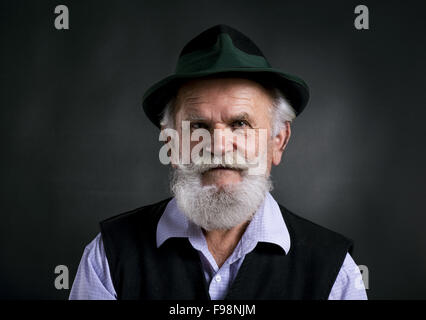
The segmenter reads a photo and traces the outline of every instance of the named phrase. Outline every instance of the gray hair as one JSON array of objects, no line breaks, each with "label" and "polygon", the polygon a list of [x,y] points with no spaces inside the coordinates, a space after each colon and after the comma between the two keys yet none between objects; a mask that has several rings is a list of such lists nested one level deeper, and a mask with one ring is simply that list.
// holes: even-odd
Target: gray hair
[{"label": "gray hair", "polygon": [[[285,122],[291,122],[296,116],[295,111],[292,107],[289,102],[281,91],[276,88],[272,88],[270,91],[272,96],[273,102],[271,108],[269,109],[272,121],[271,125],[272,129],[272,137],[276,136],[285,126]],[[167,103],[163,111],[161,120],[159,125],[169,128],[175,128],[174,109],[174,105],[176,98],[174,97]]]}]

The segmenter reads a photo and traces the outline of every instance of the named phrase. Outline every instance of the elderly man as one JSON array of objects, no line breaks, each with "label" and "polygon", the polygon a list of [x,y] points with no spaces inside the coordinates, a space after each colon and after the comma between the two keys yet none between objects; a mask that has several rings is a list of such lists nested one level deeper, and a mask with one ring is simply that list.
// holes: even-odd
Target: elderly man
[{"label": "elderly man", "polygon": [[188,43],[181,52],[175,73],[151,87],[144,96],[143,107],[147,116],[162,132],[161,136],[171,161],[171,191],[174,197],[101,221],[101,232],[85,249],[69,299],[276,299],[366,299],[365,289],[362,283],[360,271],[351,257],[352,242],[343,236],[297,216],[275,201],[270,192],[272,188],[270,173],[272,165],[278,165],[291,135],[290,123],[305,107],[309,95],[307,85],[300,79],[273,69],[256,45],[242,33],[228,26],[218,25],[203,32]]}]

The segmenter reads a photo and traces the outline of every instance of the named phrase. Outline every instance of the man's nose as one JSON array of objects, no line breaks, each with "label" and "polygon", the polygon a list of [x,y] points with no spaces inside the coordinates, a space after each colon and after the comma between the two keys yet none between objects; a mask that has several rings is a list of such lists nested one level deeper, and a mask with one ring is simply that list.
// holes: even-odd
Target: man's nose
[{"label": "man's nose", "polygon": [[233,137],[232,132],[231,130],[226,128],[227,129],[214,129],[211,143],[211,147],[209,151],[216,156],[222,156],[231,151],[233,151],[234,146],[233,145]]}]

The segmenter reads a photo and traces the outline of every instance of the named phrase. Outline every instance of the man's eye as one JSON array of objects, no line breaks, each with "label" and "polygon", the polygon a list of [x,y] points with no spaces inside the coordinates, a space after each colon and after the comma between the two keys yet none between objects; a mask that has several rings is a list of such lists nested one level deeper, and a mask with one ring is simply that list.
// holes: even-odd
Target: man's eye
[{"label": "man's eye", "polygon": [[191,129],[194,129],[207,128],[207,125],[203,123],[199,122],[191,122],[191,126],[190,124]]},{"label": "man's eye", "polygon": [[234,126],[232,127],[239,128],[243,128],[247,126],[249,126],[248,122],[244,120],[236,120],[238,121],[234,121],[232,125]]}]

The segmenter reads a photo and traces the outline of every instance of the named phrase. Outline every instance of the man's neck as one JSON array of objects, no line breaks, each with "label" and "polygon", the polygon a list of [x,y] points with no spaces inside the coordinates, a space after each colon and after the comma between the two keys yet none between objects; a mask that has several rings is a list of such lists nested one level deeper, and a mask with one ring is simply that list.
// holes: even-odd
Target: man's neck
[{"label": "man's neck", "polygon": [[227,230],[213,230],[209,231],[203,230],[204,235],[206,239],[209,251],[213,256],[219,268],[221,267],[234,250],[245,231],[249,223],[249,220],[231,229]]}]

